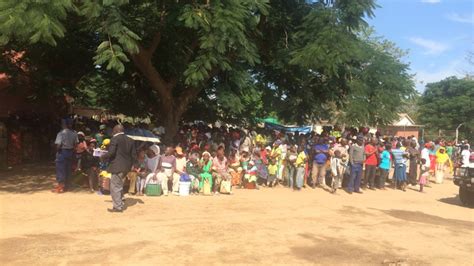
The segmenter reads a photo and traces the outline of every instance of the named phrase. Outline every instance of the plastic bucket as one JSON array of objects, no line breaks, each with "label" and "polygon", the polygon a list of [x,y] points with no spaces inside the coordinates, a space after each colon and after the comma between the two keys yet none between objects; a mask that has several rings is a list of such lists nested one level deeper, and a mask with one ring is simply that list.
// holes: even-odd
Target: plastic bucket
[{"label": "plastic bucket", "polygon": [[179,195],[182,196],[188,196],[190,192],[191,182],[179,182]]}]

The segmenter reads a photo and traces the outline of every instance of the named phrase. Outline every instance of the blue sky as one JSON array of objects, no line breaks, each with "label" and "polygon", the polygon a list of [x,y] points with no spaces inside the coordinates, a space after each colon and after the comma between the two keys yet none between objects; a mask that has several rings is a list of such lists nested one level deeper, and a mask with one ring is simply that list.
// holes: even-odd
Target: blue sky
[{"label": "blue sky", "polygon": [[474,52],[474,0],[377,0],[379,8],[375,10],[376,17],[368,21],[375,29],[377,33],[394,42],[402,49],[409,50],[409,55],[403,60],[411,64],[411,73],[416,74],[415,79],[417,91],[423,92],[426,83],[435,82],[453,75],[460,77],[464,76],[467,71],[474,72],[473,66],[468,64],[466,57],[469,51]]}]

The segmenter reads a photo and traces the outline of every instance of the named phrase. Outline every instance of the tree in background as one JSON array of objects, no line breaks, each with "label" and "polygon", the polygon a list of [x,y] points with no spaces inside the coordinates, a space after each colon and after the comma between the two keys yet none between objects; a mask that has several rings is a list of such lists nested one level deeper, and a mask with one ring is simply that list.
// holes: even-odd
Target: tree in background
[{"label": "tree in background", "polygon": [[[371,17],[376,6],[373,0],[341,0],[328,4],[296,0],[208,0],[204,1],[164,0],[124,0],[82,1],[62,0],[41,2],[29,0],[5,0],[0,3],[0,40],[7,49],[26,50],[26,57],[37,82],[48,89],[46,95],[59,91],[68,91],[79,101],[131,115],[151,115],[166,127],[169,139],[173,137],[182,118],[218,119],[251,123],[252,117],[262,117],[269,113],[274,113],[287,122],[303,123],[331,114],[331,105],[337,110],[347,109],[347,121],[354,123],[367,123],[375,118],[378,123],[384,123],[402,98],[406,98],[411,94],[409,77],[396,55],[378,47],[385,44],[362,37],[361,33],[367,26],[364,17]],[[382,116],[374,112],[373,104],[379,103],[379,110],[386,111]]]},{"label": "tree in background", "polygon": [[376,37],[373,29],[367,28],[361,34],[361,38],[365,41],[364,45],[360,51],[361,55],[364,59],[363,64],[356,68],[351,69],[350,91],[343,99],[343,106],[331,114],[337,122],[352,126],[368,125],[375,126],[390,124],[397,118],[399,113],[410,111],[413,107],[408,105],[414,102],[417,96],[412,77],[408,72],[410,66],[406,63],[402,62],[403,57],[407,56],[407,52],[399,49],[394,43],[377,36]]},{"label": "tree in background", "polygon": [[439,130],[455,130],[459,124],[464,123],[459,129],[460,137],[473,140],[474,120],[474,106],[473,102],[474,96],[474,80],[466,78],[460,79],[454,77],[450,77],[438,82],[427,84],[425,92],[422,95],[419,102],[418,116],[420,123],[426,125],[427,129],[431,130],[431,135],[436,135]]}]

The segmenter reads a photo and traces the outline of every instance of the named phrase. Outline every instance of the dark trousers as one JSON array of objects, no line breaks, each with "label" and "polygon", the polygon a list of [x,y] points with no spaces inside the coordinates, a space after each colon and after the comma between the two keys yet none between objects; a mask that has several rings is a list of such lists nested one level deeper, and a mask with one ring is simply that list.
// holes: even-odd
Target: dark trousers
[{"label": "dark trousers", "polygon": [[123,184],[124,186],[123,177],[126,175],[123,173],[117,173],[111,175],[110,186],[110,193],[112,198],[113,206],[114,209],[123,210],[123,205],[124,205],[122,200],[123,190]]},{"label": "dark trousers", "polygon": [[365,170],[365,186],[367,186],[367,185],[371,188],[372,188],[376,185],[374,184],[375,180],[376,168],[378,168],[374,165],[366,165]]},{"label": "dark trousers", "polygon": [[384,169],[380,168],[380,176],[379,183],[378,187],[380,188],[384,188],[385,186],[385,182],[388,177],[389,173],[389,170],[388,169]]},{"label": "dark trousers", "polygon": [[349,181],[348,186],[348,191],[353,192],[351,191],[355,191],[358,192],[360,189],[360,185],[362,173],[362,163],[355,163],[351,165],[351,172]]},{"label": "dark trousers", "polygon": [[61,184],[65,184],[67,180],[71,177],[72,171],[72,166],[73,156],[74,154],[72,149],[66,150],[67,149],[62,149],[57,152],[56,157],[56,178],[57,182]]}]

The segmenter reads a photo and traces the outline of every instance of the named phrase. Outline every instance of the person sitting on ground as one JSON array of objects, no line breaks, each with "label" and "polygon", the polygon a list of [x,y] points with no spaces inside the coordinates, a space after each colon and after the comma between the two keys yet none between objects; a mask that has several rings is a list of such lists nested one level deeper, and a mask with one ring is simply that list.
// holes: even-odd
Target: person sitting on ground
[{"label": "person sitting on ground", "polygon": [[143,184],[145,183],[145,179],[148,174],[146,170],[145,159],[145,152],[144,150],[140,150],[137,156],[137,160],[134,164],[131,171],[127,174],[127,178],[129,181],[129,188],[128,193],[132,195],[136,194],[135,193],[139,196],[143,195],[143,190],[142,181],[143,179]]},{"label": "person sitting on ground", "polygon": [[255,187],[255,189],[258,189],[257,180],[257,167],[255,164],[254,160],[250,160],[248,166],[248,167],[244,175],[244,178],[245,184],[253,183]]},{"label": "person sitting on ground", "polygon": [[240,161],[240,157],[237,150],[233,149],[232,148],[229,158],[229,172],[232,178],[232,186],[240,186],[242,181],[242,169]]},{"label": "person sitting on ground", "polygon": [[144,161],[146,170],[145,170],[148,174],[144,180],[140,175],[138,188],[138,191],[142,196],[147,184],[159,184],[167,186],[167,179],[162,177],[158,176],[159,170],[159,166],[161,157],[160,153],[160,149],[158,145],[151,145],[146,152]]},{"label": "person sitting on ground", "polygon": [[173,175],[173,191],[172,191],[174,195],[179,195],[179,184],[180,176],[184,174],[186,174],[186,158],[181,147],[177,146],[175,150],[176,160],[176,164],[175,171]]},{"label": "person sitting on ground", "polygon": [[214,184],[213,188],[213,192],[217,194],[221,184],[221,181],[225,180],[226,181],[230,181],[231,177],[229,173],[228,164],[227,158],[224,155],[224,148],[225,147],[221,146],[217,149],[216,153],[216,157],[213,159],[212,164],[213,184]]},{"label": "person sitting on ground", "polygon": [[206,195],[210,194],[213,184],[212,176],[211,171],[212,163],[211,156],[209,152],[205,151],[202,155],[202,159],[200,165],[201,166],[200,181],[199,187],[200,191]]},{"label": "person sitting on ground", "polygon": [[190,176],[191,180],[191,193],[194,194],[198,194],[199,192],[199,183],[201,178],[200,175],[201,171],[201,167],[199,163],[199,153],[197,152],[191,152],[190,156],[189,154],[189,159],[186,164],[186,173]]},{"label": "person sitting on ground", "polygon": [[179,189],[179,176],[173,174],[176,172],[176,157],[174,156],[175,148],[172,146],[167,146],[164,156],[161,156],[159,169],[160,173],[158,176],[163,176],[166,181],[166,186],[163,182],[163,194],[167,197],[169,190],[174,193],[173,188]]}]

